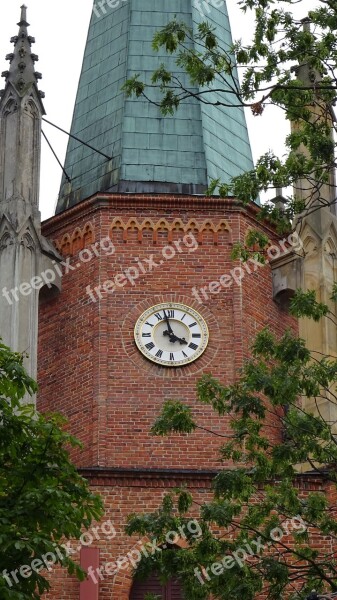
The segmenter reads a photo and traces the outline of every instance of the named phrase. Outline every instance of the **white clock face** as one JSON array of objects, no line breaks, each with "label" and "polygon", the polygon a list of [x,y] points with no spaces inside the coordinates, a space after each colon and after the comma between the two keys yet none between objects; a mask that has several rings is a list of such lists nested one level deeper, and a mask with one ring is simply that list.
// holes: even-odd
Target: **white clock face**
[{"label": "white clock face", "polygon": [[200,357],[207,347],[209,335],[207,324],[201,315],[193,309],[183,304],[167,302],[153,306],[144,312],[137,321],[134,333],[136,343],[139,350],[150,360],[160,365],[176,367],[190,363]]}]

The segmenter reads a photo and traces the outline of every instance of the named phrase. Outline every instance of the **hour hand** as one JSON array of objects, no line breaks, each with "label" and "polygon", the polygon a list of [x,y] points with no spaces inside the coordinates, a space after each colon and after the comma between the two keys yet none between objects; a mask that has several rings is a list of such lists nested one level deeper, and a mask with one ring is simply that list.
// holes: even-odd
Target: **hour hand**
[{"label": "hour hand", "polygon": [[179,341],[182,346],[182,344],[186,344],[188,343],[185,338],[180,338],[173,333],[170,339],[171,342]]}]

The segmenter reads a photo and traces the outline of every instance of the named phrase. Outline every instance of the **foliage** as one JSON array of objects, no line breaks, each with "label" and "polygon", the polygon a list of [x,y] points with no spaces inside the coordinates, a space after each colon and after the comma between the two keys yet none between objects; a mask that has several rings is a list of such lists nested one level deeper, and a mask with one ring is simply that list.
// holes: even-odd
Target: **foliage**
[{"label": "foliage", "polygon": [[[166,496],[159,510],[150,514],[131,515],[127,528],[129,534],[148,535],[164,545],[167,531],[188,531],[187,524],[191,514],[199,520],[200,535],[188,535],[188,547],[166,550],[142,560],[138,574],[145,577],[154,569],[164,578],[179,577],[188,600],[207,600],[211,594],[216,599],[251,600],[263,592],[269,599],[304,598],[313,590],[337,592],[337,558],[334,550],[337,537],[336,505],[326,495],[326,485],[337,492],[337,442],[334,430],[321,411],[322,399],[336,404],[337,359],[309,352],[302,340],[288,330],[280,339],[265,328],[257,335],[251,350],[251,357],[245,364],[237,381],[230,385],[224,385],[206,373],[198,384],[197,393],[199,401],[213,410],[224,423],[220,453],[225,465],[214,479],[212,498],[201,505],[183,489]],[[167,435],[171,432],[187,435],[203,427],[190,408],[181,400],[166,402],[152,429],[153,435]],[[329,318],[328,308],[317,302],[312,292],[299,292],[292,304],[292,314]],[[315,414],[304,410],[301,403],[304,397],[310,399],[315,407]],[[310,491],[309,482],[316,479],[322,486]]]},{"label": "foliage", "polygon": [[[63,430],[64,419],[56,415],[45,416],[37,413],[32,404],[21,404],[24,395],[36,393],[37,385],[27,374],[23,365],[23,357],[0,343],[0,596],[2,600],[15,600],[38,599],[49,587],[46,568],[41,572],[43,557],[50,552],[55,558],[55,563],[64,565],[69,572],[83,578],[83,573],[61,545],[68,540],[81,537],[82,528],[88,528],[93,519],[98,519],[102,513],[101,499],[90,492],[87,482],[80,476],[69,458],[69,449],[79,444],[74,438]],[[29,576],[20,574],[20,567],[35,565]],[[10,574],[16,569],[17,581]],[[52,557],[49,553],[48,558],[51,562]],[[10,580],[3,576],[10,575]]]}]

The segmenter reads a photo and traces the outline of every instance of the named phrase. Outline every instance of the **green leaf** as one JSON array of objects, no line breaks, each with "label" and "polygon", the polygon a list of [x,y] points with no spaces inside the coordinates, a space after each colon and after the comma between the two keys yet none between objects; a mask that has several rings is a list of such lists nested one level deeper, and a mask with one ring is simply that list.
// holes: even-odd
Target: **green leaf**
[{"label": "green leaf", "polygon": [[190,407],[185,406],[182,402],[169,400],[164,403],[164,405],[161,414],[157,419],[151,430],[152,435],[166,435],[170,432],[189,433],[193,431],[196,426],[194,420],[192,419]]}]

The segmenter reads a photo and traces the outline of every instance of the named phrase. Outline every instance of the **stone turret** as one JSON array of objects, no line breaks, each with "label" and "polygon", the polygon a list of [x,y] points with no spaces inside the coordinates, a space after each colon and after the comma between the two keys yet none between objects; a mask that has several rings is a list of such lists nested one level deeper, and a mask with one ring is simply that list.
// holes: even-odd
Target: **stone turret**
[{"label": "stone turret", "polygon": [[[333,285],[337,278],[337,227],[336,204],[336,175],[332,157],[328,181],[323,183],[319,183],[315,181],[301,181],[296,183],[295,190],[296,197],[304,199],[307,209],[299,219],[297,225],[297,229],[303,243],[303,259],[298,266],[300,286],[303,290],[315,290],[317,300],[328,305],[333,314],[337,315],[337,307],[335,302],[331,300]],[[307,347],[319,358],[324,354],[337,359],[337,329],[333,321],[327,318],[322,318],[318,323],[308,319],[300,319],[299,328],[300,336],[306,340]],[[311,106],[312,124],[326,124],[330,130],[332,145],[334,124],[336,120],[332,106],[326,103],[317,95],[316,102]],[[337,416],[337,408],[333,399],[328,397],[317,400],[306,399],[305,405],[308,410],[320,414],[336,428]],[[298,79],[308,85],[318,85],[321,79],[321,75],[318,71],[311,69],[308,64],[300,64],[296,74]],[[306,18],[303,22],[304,29],[310,30],[310,21]]]},{"label": "stone turret", "polygon": [[6,83],[5,89],[0,92],[0,338],[14,350],[27,353],[26,368],[31,376],[36,377],[39,290],[47,283],[43,277],[47,269],[53,269],[55,275],[54,285],[59,286],[60,276],[55,270],[59,256],[50,242],[41,235],[41,219],[39,209],[39,191],[41,144],[41,125],[42,117],[45,113],[42,101],[43,93],[38,90],[37,81],[41,76],[35,69],[34,65],[38,58],[31,49],[35,40],[28,34],[27,7],[22,5],[18,35],[11,39],[14,45],[14,51],[5,57],[10,62],[9,70],[2,73]]},{"label": "stone turret", "polygon": [[[317,182],[314,178],[298,180],[294,187],[294,195],[305,202],[306,208],[294,224],[303,245],[303,252],[296,256],[289,256],[273,262],[274,288],[274,298],[280,302],[287,301],[299,287],[304,291],[315,290],[317,300],[328,305],[332,313],[337,314],[337,305],[331,299],[333,284],[337,279],[337,227],[336,204],[336,181],[333,159],[327,182]],[[306,342],[307,346],[318,359],[324,354],[337,359],[337,329],[333,321],[323,317],[318,323],[306,318],[299,321],[299,334]],[[324,123],[330,128],[332,143],[335,118],[332,106],[323,101],[318,92],[315,101],[310,105],[311,121],[314,126]],[[328,398],[317,399],[304,399],[305,408],[315,413],[319,412],[325,419],[333,424],[337,422],[337,405]],[[295,70],[297,79],[305,86],[316,86],[321,80],[321,74],[310,66],[309,61],[304,61]],[[303,21],[303,29],[310,32],[310,21],[306,17]],[[301,127],[301,123],[292,123],[292,131]],[[300,151],[305,154],[309,151],[301,146]]]}]

